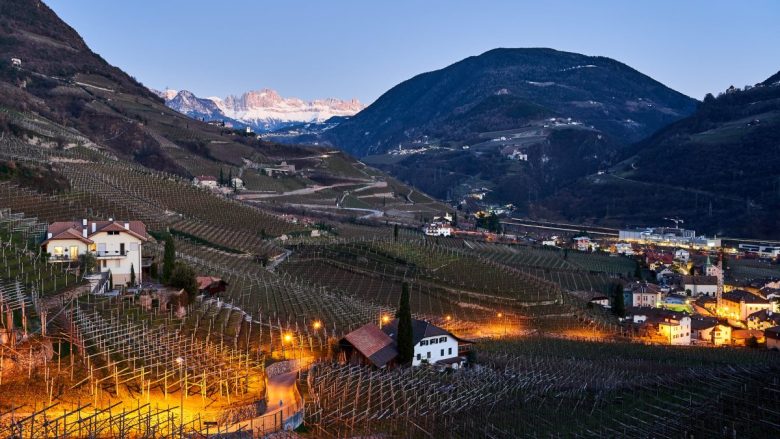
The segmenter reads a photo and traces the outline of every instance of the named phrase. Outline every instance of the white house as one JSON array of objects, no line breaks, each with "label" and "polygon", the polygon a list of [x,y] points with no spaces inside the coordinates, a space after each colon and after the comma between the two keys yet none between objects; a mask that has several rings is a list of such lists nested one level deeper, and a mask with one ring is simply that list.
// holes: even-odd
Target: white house
[{"label": "white house", "polygon": [[687,250],[683,249],[679,249],[675,251],[675,253],[674,260],[680,261],[686,263],[688,262],[690,258],[690,254]]},{"label": "white house", "polygon": [[629,256],[634,255],[635,253],[632,244],[628,243],[620,243],[620,242],[615,244],[615,252],[619,254],[623,254]]},{"label": "white house", "polygon": [[663,337],[670,345],[691,345],[691,319],[687,316],[677,318],[667,317],[662,320],[657,322],[659,335]]},{"label": "white house", "polygon": [[218,182],[216,177],[207,175],[201,175],[193,178],[193,184],[204,187],[211,188],[218,188]]},{"label": "white house", "polygon": [[135,273],[136,284],[142,282],[142,246],[149,238],[145,224],[140,221],[115,221],[111,218],[107,221],[91,221],[84,219],[80,222],[54,222],[48,226],[46,239],[42,244],[44,251],[49,254],[49,263],[65,263],[78,260],[80,256],[88,252],[92,253],[96,258],[101,272],[111,272],[114,284],[125,284],[131,282],[131,271]]},{"label": "white house", "polygon": [[596,250],[599,246],[598,244],[592,241],[589,237],[585,236],[581,236],[577,237],[573,237],[577,250],[582,251]]},{"label": "white house", "polygon": [[[339,342],[343,355],[342,361],[352,364],[370,365],[379,368],[384,368],[396,364],[397,346],[398,319],[394,319],[380,328],[371,323],[365,325],[349,333]],[[412,319],[412,340],[414,347],[412,362],[412,366],[419,366],[423,364],[428,364],[456,369],[464,364],[465,358],[460,355],[460,340],[449,332],[426,321]]]},{"label": "white house", "polygon": [[17,58],[11,58],[11,62],[12,66],[17,67],[21,67],[22,63],[21,59]]},{"label": "white house", "polygon": [[[445,365],[453,368],[457,368],[462,365],[465,360],[459,356],[459,346],[458,339],[449,332],[426,321],[413,319],[412,321],[414,352],[412,365],[417,366],[424,363]],[[395,340],[397,336],[398,320],[395,319],[382,328],[385,333]]]},{"label": "white house", "polygon": [[704,295],[711,296],[716,296],[718,285],[718,279],[714,276],[694,276],[684,275],[681,279],[681,285],[686,294],[689,290],[692,296]]},{"label": "white house", "polygon": [[453,228],[450,224],[442,222],[435,222],[428,225],[424,227],[424,231],[425,235],[432,236],[451,236]]},{"label": "white house", "polygon": [[241,190],[244,189],[244,183],[242,179],[238,177],[233,177],[231,180],[231,187]]},{"label": "white house", "polygon": [[661,301],[662,295],[659,285],[651,284],[645,282],[637,283],[631,285],[632,293],[632,299],[631,306],[636,307],[645,307],[654,308],[658,307]]}]

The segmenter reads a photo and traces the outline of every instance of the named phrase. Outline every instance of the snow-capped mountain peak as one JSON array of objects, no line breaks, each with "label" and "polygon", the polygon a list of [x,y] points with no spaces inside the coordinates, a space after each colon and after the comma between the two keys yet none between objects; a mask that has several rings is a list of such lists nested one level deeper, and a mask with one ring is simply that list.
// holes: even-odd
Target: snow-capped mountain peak
[{"label": "snow-capped mountain peak", "polygon": [[222,99],[216,97],[200,98],[186,90],[179,91],[167,90],[158,93],[170,108],[193,117],[209,120],[221,119],[230,120],[253,127],[258,132],[275,130],[292,124],[324,121],[335,116],[351,116],[363,109],[364,105],[356,99],[345,100],[330,98],[307,101],[294,97],[283,98],[275,90],[265,89],[249,91],[238,96],[228,96]]}]

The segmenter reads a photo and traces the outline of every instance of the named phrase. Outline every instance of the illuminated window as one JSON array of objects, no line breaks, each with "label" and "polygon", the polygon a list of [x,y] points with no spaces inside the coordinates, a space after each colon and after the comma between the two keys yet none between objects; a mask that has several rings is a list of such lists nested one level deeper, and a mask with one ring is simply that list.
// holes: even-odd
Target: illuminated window
[{"label": "illuminated window", "polygon": [[64,249],[63,248],[58,246],[59,247],[54,247],[53,251],[53,255],[57,257],[59,257],[63,256]]}]

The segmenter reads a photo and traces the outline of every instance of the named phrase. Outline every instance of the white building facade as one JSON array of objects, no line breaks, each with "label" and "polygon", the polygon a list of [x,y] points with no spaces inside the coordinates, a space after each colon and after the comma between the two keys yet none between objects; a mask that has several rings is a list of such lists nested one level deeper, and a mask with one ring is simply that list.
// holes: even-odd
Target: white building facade
[{"label": "white building facade", "polygon": [[42,245],[43,249],[49,256],[49,263],[65,263],[78,261],[80,256],[90,252],[95,256],[100,272],[110,272],[115,285],[129,284],[134,273],[136,283],[142,283],[142,246],[149,238],[144,224],[139,221],[89,221],[85,219],[80,222],[56,222],[49,225],[46,238]]}]

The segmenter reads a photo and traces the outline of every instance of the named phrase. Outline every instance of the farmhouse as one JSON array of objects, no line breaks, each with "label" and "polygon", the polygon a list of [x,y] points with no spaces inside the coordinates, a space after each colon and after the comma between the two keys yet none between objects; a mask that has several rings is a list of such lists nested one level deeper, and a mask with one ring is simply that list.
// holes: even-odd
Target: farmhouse
[{"label": "farmhouse", "polygon": [[[373,324],[367,324],[346,335],[339,343],[344,355],[343,360],[350,364],[368,365],[381,368],[395,365],[395,360],[398,354],[396,342],[398,324],[399,320],[395,319],[380,328]],[[412,319],[414,353],[412,365],[431,364],[445,367],[458,368],[464,364],[465,358],[459,355],[460,345],[465,343],[447,331],[426,321]]]},{"label": "farmhouse", "polygon": [[77,261],[82,254],[91,253],[96,257],[101,272],[111,272],[114,284],[125,284],[131,282],[131,272],[134,272],[136,284],[142,282],[142,246],[149,238],[145,224],[140,221],[126,221],[122,222],[111,219],[107,221],[91,221],[84,219],[80,222],[52,222],[48,227],[46,240],[42,244],[44,251],[50,255],[49,261],[53,263],[60,263]]},{"label": "farmhouse", "polygon": [[212,188],[218,188],[218,183],[216,177],[208,175],[201,175],[193,178],[193,184],[203,187]]},{"label": "farmhouse", "polygon": [[453,229],[451,225],[445,222],[435,222],[429,224],[424,227],[424,231],[425,235],[432,236],[451,236]]}]

